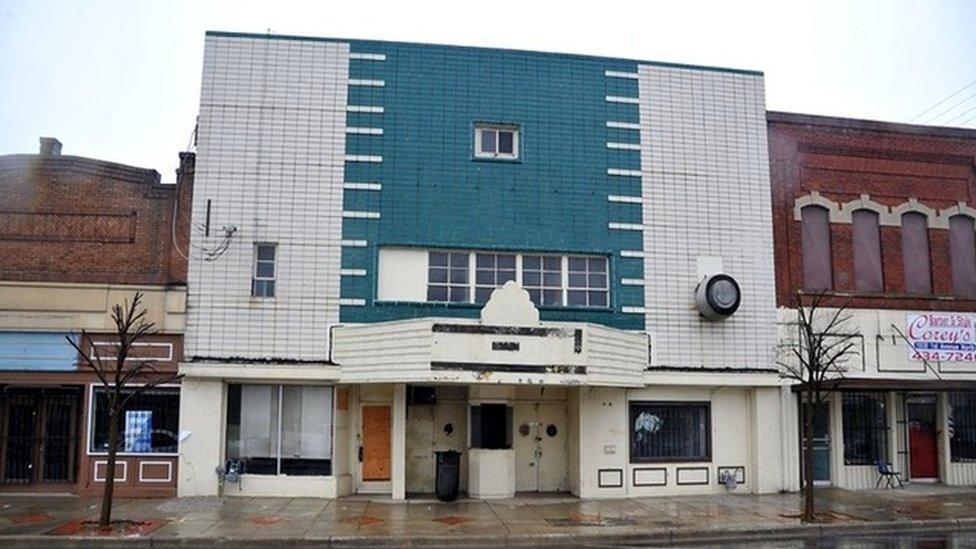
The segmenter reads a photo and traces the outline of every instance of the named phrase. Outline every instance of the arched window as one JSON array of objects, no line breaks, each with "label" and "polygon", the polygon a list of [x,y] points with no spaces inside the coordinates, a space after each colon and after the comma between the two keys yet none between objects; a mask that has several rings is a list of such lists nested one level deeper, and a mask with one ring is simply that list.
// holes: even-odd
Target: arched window
[{"label": "arched window", "polygon": [[949,218],[950,232],[950,250],[953,286],[955,295],[972,298],[976,296],[976,234],[974,234],[974,219],[965,215],[956,215]]},{"label": "arched window", "polygon": [[827,209],[819,206],[806,206],[801,211],[801,233],[803,272],[803,289],[809,291],[822,291],[832,289],[832,271],[829,222],[829,213]]},{"label": "arched window", "polygon": [[922,294],[930,294],[932,290],[927,218],[924,214],[916,212],[906,212],[901,218],[902,249],[906,292]]},{"label": "arched window", "polygon": [[881,256],[879,221],[878,213],[865,209],[854,210],[852,217],[852,222],[855,288],[857,291],[880,292],[884,290]]}]

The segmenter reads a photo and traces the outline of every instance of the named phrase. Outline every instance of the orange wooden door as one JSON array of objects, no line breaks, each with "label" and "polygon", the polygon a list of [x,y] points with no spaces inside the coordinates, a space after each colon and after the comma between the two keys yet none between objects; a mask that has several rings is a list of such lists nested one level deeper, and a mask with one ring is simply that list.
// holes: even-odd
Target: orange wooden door
[{"label": "orange wooden door", "polygon": [[387,481],[391,479],[391,408],[387,406],[362,406],[362,432],[363,438],[362,475],[363,481]]}]

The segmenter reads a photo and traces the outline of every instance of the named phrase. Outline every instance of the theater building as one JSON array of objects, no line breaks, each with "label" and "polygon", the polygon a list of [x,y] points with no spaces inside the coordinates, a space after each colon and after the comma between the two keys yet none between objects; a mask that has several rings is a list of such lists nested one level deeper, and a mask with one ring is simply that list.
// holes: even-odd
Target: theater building
[{"label": "theater building", "polygon": [[[182,353],[182,335],[185,311],[187,261],[176,250],[178,244],[185,252],[193,169],[193,154],[184,154],[177,184],[161,184],[158,172],[89,158],[61,155],[61,144],[55,139],[42,137],[40,154],[0,155],[0,361],[0,492],[100,493],[105,479],[108,425],[102,386],[94,373],[82,367],[79,355],[66,339],[87,330],[94,345],[85,352],[112,355],[114,325],[110,318],[112,306],[143,291],[149,316],[159,331],[137,344],[134,360],[155,360],[158,370],[174,372]],[[117,465],[116,494],[122,496],[170,496],[175,494],[179,421],[179,385],[153,389],[131,402],[121,425],[128,431]],[[134,446],[127,441],[138,435],[150,443]],[[137,428],[132,425],[133,412],[144,418]]]},{"label": "theater building", "polygon": [[590,498],[740,492],[769,493],[796,488],[797,465],[782,449],[795,441],[796,404],[775,367],[776,301],[763,75],[758,72],[562,54],[336,39],[209,32],[205,41],[193,208],[179,464],[179,495],[266,495],[335,497],[356,493],[387,494],[394,499],[434,492],[436,451],[461,451],[461,489],[473,497],[504,497],[527,492],[567,492]]},{"label": "theater building", "polygon": [[795,296],[826,293],[833,307],[846,306],[850,317],[843,332],[855,335],[856,352],[850,357],[838,389],[819,411],[815,423],[815,480],[843,488],[873,488],[878,478],[877,461],[889,462],[911,482],[940,482],[951,485],[976,484],[976,242],[976,194],[976,131],[884,123],[770,112],[768,116],[773,193],[777,299],[783,345],[795,340]]}]

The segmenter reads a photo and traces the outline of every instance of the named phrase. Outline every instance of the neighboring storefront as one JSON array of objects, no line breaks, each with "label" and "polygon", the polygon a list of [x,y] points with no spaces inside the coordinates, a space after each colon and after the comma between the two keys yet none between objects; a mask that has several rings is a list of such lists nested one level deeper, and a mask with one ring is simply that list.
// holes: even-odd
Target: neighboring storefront
[{"label": "neighboring storefront", "polygon": [[793,295],[825,292],[830,306],[847,306],[845,332],[856,335],[842,381],[816,416],[814,480],[843,488],[866,489],[878,483],[878,462],[890,463],[907,481],[976,485],[976,418],[973,414],[976,389],[976,211],[970,206],[976,183],[972,160],[976,150],[976,131],[904,125],[769,112],[773,184],[781,345],[791,345],[796,319]]},{"label": "neighboring storefront", "polygon": [[[85,352],[111,364],[115,337],[110,308],[142,291],[148,318],[158,330],[135,345],[130,361],[150,361],[162,375],[175,372],[183,353],[182,333],[185,310],[185,263],[174,246],[186,246],[184,229],[179,226],[187,221],[193,169],[193,155],[183,155],[178,185],[162,185],[156,172],[102,161],[60,154],[60,142],[44,137],[40,155],[0,155],[0,192],[4,197],[4,211],[0,212],[0,492],[97,494],[101,491],[106,474],[108,426],[103,384],[85,364],[68,339],[78,342],[82,329],[91,336]],[[121,419],[122,440],[116,474],[116,494],[123,496],[170,496],[176,493],[180,389],[178,385],[155,388],[130,401]],[[133,388],[147,378],[132,379]]]}]

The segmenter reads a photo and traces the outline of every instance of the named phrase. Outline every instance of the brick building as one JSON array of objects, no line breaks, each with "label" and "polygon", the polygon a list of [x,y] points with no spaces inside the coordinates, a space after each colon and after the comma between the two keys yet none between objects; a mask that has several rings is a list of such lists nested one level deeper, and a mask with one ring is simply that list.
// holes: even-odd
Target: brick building
[{"label": "brick building", "polygon": [[[94,159],[62,155],[59,141],[42,137],[40,155],[0,155],[0,335],[0,491],[97,492],[104,474],[107,425],[97,376],[81,368],[78,355],[64,338],[83,329],[93,334],[94,346],[111,345],[110,307],[143,291],[150,318],[159,331],[138,347],[137,359],[157,359],[159,369],[173,371],[182,355],[187,262],[185,258],[195,156],[183,153],[176,185],[161,184],[158,172]],[[154,389],[133,402],[129,409],[152,412],[150,451],[122,449],[117,472],[117,494],[161,496],[175,494],[179,386]]]},{"label": "brick building", "polygon": [[876,461],[888,461],[914,481],[939,481],[949,484],[976,484],[976,249],[974,227],[976,216],[976,131],[895,124],[772,112],[768,113],[777,289],[782,343],[790,343],[795,296],[826,292],[834,306],[846,305],[850,310],[849,332],[858,334],[857,354],[850,359],[840,391],[817,413],[815,480],[847,488],[868,488],[877,481]]}]

